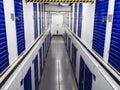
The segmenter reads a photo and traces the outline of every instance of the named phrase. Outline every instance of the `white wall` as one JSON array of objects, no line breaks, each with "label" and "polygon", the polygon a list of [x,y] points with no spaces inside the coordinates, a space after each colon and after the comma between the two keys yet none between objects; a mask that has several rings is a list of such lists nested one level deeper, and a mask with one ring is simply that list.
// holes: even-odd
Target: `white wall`
[{"label": "white wall", "polygon": [[14,0],[9,1],[7,0],[3,0],[4,5],[4,9],[5,19],[6,27],[7,41],[8,46],[9,58],[9,64],[11,65],[17,58],[18,57],[17,52],[17,44],[16,31],[16,27],[15,20],[12,20],[11,18],[11,14],[13,14],[15,19],[14,7]]},{"label": "white wall", "polygon": [[54,10],[54,12],[59,11],[71,11],[71,10],[70,6],[63,6],[51,5],[45,5],[45,11],[49,11],[53,12]]},{"label": "white wall", "polygon": [[40,34],[40,30],[39,19],[40,21],[39,14],[39,3],[37,3],[37,15],[38,27],[38,37]]},{"label": "white wall", "polygon": [[[108,22],[108,21],[107,19],[106,29],[106,33],[105,37],[106,36],[105,38],[105,42],[104,46],[105,44],[104,49],[104,54],[103,58],[107,63],[108,61],[109,53],[110,45],[111,37],[112,27],[112,23],[114,22]],[[108,9],[109,7],[108,11],[108,15],[112,15],[113,17],[114,12],[114,8],[115,0],[109,0],[109,5]]]},{"label": "white wall", "polygon": [[33,15],[34,17],[33,13],[34,15],[33,10],[33,4],[31,3],[27,3],[23,0],[23,11],[24,21],[24,25],[25,39],[25,44],[27,49],[33,42],[34,40],[34,22]]},{"label": "white wall", "polygon": [[81,39],[85,44],[91,48],[92,48],[93,33],[94,21],[95,6],[95,3],[90,4],[92,3],[83,3],[82,16],[82,24],[81,35]]},{"label": "white wall", "polygon": [[59,35],[63,35],[64,34],[63,21],[63,15],[61,14],[52,14],[52,19],[51,32],[52,35],[58,34],[55,32],[57,32],[58,29],[58,33]]}]

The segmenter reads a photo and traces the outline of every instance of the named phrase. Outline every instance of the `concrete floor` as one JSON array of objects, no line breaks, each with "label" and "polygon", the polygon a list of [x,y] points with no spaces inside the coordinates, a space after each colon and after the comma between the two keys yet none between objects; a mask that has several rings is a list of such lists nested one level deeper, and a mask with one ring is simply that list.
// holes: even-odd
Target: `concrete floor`
[{"label": "concrete floor", "polygon": [[70,61],[68,56],[67,53],[62,36],[54,36],[51,41],[51,44],[48,54],[45,65],[41,81],[39,86],[39,90],[78,90],[77,87],[74,77],[71,65],[70,66]]}]

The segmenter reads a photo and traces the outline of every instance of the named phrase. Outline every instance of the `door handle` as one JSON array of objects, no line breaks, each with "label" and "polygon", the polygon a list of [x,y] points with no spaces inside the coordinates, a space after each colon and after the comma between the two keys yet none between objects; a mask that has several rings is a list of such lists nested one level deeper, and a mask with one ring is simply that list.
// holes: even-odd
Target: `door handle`
[{"label": "door handle", "polygon": [[105,23],[107,22],[107,18],[102,18],[102,22]]},{"label": "door handle", "polygon": [[19,17],[15,17],[15,20],[18,21],[20,20]]}]

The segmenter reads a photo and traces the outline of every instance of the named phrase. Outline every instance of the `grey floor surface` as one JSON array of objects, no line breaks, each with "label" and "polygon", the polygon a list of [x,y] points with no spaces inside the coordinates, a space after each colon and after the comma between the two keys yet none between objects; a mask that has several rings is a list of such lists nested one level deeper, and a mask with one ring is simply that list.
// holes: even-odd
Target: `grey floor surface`
[{"label": "grey floor surface", "polygon": [[72,69],[70,63],[69,57],[68,57],[64,42],[63,38],[60,36],[54,36],[51,41],[51,44],[48,54],[45,65],[41,81],[39,86],[39,90],[78,90],[77,87],[74,77]]}]

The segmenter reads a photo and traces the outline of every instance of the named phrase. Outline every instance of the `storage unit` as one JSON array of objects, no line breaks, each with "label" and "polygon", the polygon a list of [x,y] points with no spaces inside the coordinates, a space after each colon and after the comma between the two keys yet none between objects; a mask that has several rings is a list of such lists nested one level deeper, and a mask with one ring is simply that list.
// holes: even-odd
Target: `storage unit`
[{"label": "storage unit", "polygon": [[82,58],[80,56],[80,67],[79,71],[80,69],[79,74],[79,90],[83,90],[84,88],[84,82],[83,84],[84,80],[84,76],[85,64]]},{"label": "storage unit", "polygon": [[41,4],[39,4],[39,34],[41,34]]},{"label": "storage unit", "polygon": [[43,48],[43,66],[45,63],[45,41],[42,46]]},{"label": "storage unit", "polygon": [[108,62],[120,73],[120,1],[118,0],[116,0],[115,3],[114,13],[113,22],[112,30],[111,39],[110,49],[109,58]]},{"label": "storage unit", "polygon": [[92,74],[89,69],[86,65],[82,57],[80,57],[80,65],[79,78],[79,90],[91,90],[92,88]]},{"label": "storage unit", "polygon": [[36,39],[38,36],[38,21],[37,16],[38,18],[37,13],[37,3],[35,3],[33,4],[34,16],[34,38]]},{"label": "storage unit", "polygon": [[35,86],[35,90],[38,90],[38,55],[37,55],[34,60],[34,74]]},{"label": "storage unit", "polygon": [[0,0],[0,74],[7,68],[9,64],[8,53],[7,41],[6,32],[5,19],[4,14],[3,1],[4,0]]},{"label": "storage unit", "polygon": [[71,40],[68,36],[68,54],[70,57],[70,48]]},{"label": "storage unit", "polygon": [[70,28],[72,31],[72,18],[73,8],[73,4],[71,7],[71,18],[70,16],[71,20],[70,24]]},{"label": "storage unit", "polygon": [[40,61],[40,76],[42,76],[42,71],[43,65],[41,64],[43,64],[42,51],[42,46],[39,51]]},{"label": "storage unit", "polygon": [[78,14],[79,12],[78,19],[78,36],[81,37],[81,33],[82,25],[82,3],[79,3],[79,10]]},{"label": "storage unit", "polygon": [[74,74],[75,74],[76,66],[76,61],[77,49],[72,42],[72,66]]},{"label": "storage unit", "polygon": [[32,90],[32,86],[31,75],[31,69],[30,67],[26,74],[24,78],[24,90]]},{"label": "storage unit", "polygon": [[24,28],[23,14],[23,5],[22,0],[14,0],[14,6],[15,12],[16,26],[16,32],[17,36],[16,34],[17,38],[17,42],[18,54],[19,56],[25,49],[25,41]]},{"label": "storage unit", "polygon": [[74,16],[74,33],[76,33],[76,29],[77,17],[77,3],[75,3]]},{"label": "storage unit", "polygon": [[105,36],[106,30],[107,15],[108,9],[108,0],[96,0],[95,16],[94,25],[93,41],[93,45],[92,46],[95,51],[102,57],[103,57],[104,47]]}]

